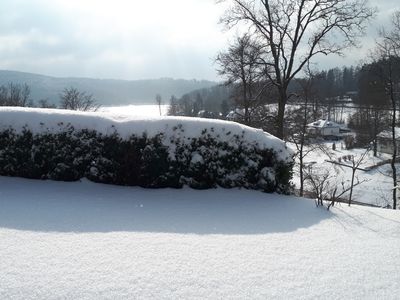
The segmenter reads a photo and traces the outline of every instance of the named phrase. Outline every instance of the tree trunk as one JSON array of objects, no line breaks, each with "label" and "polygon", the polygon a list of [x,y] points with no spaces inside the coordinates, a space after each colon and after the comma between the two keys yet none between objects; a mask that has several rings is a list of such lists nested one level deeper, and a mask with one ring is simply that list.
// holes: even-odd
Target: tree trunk
[{"label": "tree trunk", "polygon": [[352,176],[350,189],[349,202],[349,207],[351,204],[353,191],[354,181],[355,174],[356,168],[354,164],[354,161],[353,161]]},{"label": "tree trunk", "polygon": [[303,121],[301,134],[300,145],[299,157],[300,163],[300,196],[302,197],[304,194],[304,176],[303,167],[304,154],[303,156],[304,148],[305,138],[307,126],[308,104],[308,90],[307,90],[305,98]]},{"label": "tree trunk", "polygon": [[284,137],[284,121],[285,107],[287,102],[287,98],[286,89],[284,88],[280,88],[279,90],[279,94],[278,113],[276,123],[276,136],[281,139],[285,138]]},{"label": "tree trunk", "polygon": [[393,107],[392,128],[392,137],[393,153],[391,163],[392,174],[393,182],[393,196],[392,194],[393,200],[393,209],[396,209],[397,205],[397,175],[395,163],[396,162],[397,150],[396,131],[395,132],[396,124],[396,105],[394,99],[393,100]]},{"label": "tree trunk", "polygon": [[392,65],[390,61],[389,70],[389,92],[392,104],[392,136],[393,154],[391,164],[392,171],[393,185],[393,209],[395,210],[397,207],[397,173],[395,164],[396,160],[397,153],[396,128],[396,117],[397,109],[393,83]]},{"label": "tree trunk", "polygon": [[304,193],[304,182],[303,165],[303,145],[301,145],[299,156],[300,170],[300,197],[303,197]]},{"label": "tree trunk", "polygon": [[378,126],[378,113],[376,107],[374,110],[374,117],[373,140],[373,153],[374,157],[377,157],[377,144]]},{"label": "tree trunk", "polygon": [[250,126],[249,109],[249,103],[247,95],[247,86],[245,82],[243,82],[243,103],[245,112],[244,113],[244,124]]}]

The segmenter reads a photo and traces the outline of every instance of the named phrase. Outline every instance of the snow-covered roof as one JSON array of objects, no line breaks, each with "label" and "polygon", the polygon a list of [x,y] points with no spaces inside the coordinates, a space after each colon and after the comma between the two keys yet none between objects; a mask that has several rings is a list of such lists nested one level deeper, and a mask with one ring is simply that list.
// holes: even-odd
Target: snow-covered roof
[{"label": "snow-covered roof", "polygon": [[242,109],[236,108],[236,109],[229,112],[226,116],[226,118],[235,118],[235,117],[244,115],[244,109]]},{"label": "snow-covered roof", "polygon": [[[384,138],[386,138],[391,139],[392,137],[392,131],[390,128],[389,130],[385,130],[381,132],[377,135],[377,137]],[[400,139],[400,127],[395,127],[395,135],[396,139]]]},{"label": "snow-covered roof", "polygon": [[341,125],[329,120],[321,119],[314,122],[310,123],[307,125],[308,127],[319,128],[340,128],[341,126]]},{"label": "snow-covered roof", "polygon": [[88,112],[81,112],[68,110],[12,107],[0,107],[0,131],[11,127],[17,132],[21,132],[25,128],[29,129],[34,134],[46,132],[57,133],[69,124],[73,126],[76,130],[80,130],[84,129],[93,130],[105,135],[109,135],[117,132],[123,138],[127,138],[133,135],[141,136],[144,132],[150,137],[163,133],[165,137],[165,143],[168,143],[169,137],[173,136],[178,137],[183,140],[188,141],[192,138],[200,137],[205,130],[210,135],[224,142],[235,143],[235,135],[243,136],[243,140],[250,144],[257,144],[260,149],[274,149],[277,153],[279,158],[286,160],[291,159],[292,151],[288,150],[284,142],[276,137],[259,129],[252,128],[238,123],[227,121],[211,119],[184,117],[139,117],[120,113]]},{"label": "snow-covered roof", "polygon": [[[245,109],[237,108],[233,110],[232,110],[226,115],[226,119],[230,120],[234,120],[242,118],[245,116]],[[249,113],[253,112],[252,111],[251,107],[249,110]]]}]

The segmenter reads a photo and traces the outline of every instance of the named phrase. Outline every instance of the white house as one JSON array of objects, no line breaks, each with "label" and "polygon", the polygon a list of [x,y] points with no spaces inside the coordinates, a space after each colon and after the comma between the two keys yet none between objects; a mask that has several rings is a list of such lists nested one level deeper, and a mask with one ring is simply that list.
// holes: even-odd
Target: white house
[{"label": "white house", "polygon": [[310,134],[327,138],[330,137],[339,137],[340,135],[341,125],[338,124],[332,121],[322,119],[319,120],[311,123],[307,125],[307,130]]},{"label": "white house", "polygon": [[[377,150],[382,153],[393,154],[392,130],[384,130],[377,135]],[[397,155],[400,155],[400,129],[399,127],[395,127],[395,134],[397,150]]]}]

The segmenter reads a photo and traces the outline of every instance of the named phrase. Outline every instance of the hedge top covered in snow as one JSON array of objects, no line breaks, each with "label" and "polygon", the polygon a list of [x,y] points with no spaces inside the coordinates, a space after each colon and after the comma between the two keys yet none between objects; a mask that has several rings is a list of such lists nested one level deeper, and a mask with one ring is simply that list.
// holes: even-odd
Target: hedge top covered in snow
[{"label": "hedge top covered in snow", "polygon": [[166,137],[165,142],[168,143],[168,137],[173,136],[188,140],[198,137],[205,133],[207,133],[223,142],[229,142],[234,139],[234,136],[243,136],[243,141],[251,144],[255,144],[262,149],[271,149],[275,151],[279,158],[286,161],[291,160],[292,152],[288,149],[283,141],[259,129],[256,129],[233,122],[219,120],[183,117],[159,117],[155,118],[131,116],[127,115],[95,112],[80,112],[67,110],[12,107],[0,107],[0,131],[11,128],[17,132],[21,132],[25,128],[34,134],[47,133],[58,133],[67,127],[71,126],[76,130],[94,130],[99,133],[106,135],[118,133],[121,138],[127,138],[133,135],[142,136],[144,133],[151,137],[161,133]]}]

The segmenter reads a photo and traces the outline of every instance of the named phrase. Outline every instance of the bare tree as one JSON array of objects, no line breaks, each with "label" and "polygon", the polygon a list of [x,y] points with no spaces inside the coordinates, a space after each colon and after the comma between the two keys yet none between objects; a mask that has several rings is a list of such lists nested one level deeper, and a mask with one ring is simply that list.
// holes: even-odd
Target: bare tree
[{"label": "bare tree", "polygon": [[48,99],[40,99],[38,102],[39,107],[42,108],[56,108],[56,105],[54,103],[50,103]]},{"label": "bare tree", "polygon": [[86,92],[81,92],[77,89],[73,87],[65,88],[60,95],[60,107],[63,109],[67,109],[83,111],[97,111],[100,106],[101,105],[97,104],[92,94],[86,94]]},{"label": "bare tree", "polygon": [[382,29],[380,33],[380,39],[378,40],[374,55],[375,59],[374,66],[376,72],[382,81],[385,92],[391,104],[392,111],[391,112],[392,118],[391,122],[392,140],[392,144],[393,150],[391,164],[393,184],[393,209],[397,209],[397,172],[395,164],[398,153],[397,152],[398,147],[397,143],[398,133],[396,129],[397,121],[396,115],[397,115],[399,107],[400,81],[400,12],[399,10],[392,15],[392,26],[391,30]]},{"label": "bare tree", "polygon": [[[339,174],[337,168],[330,171],[325,169],[321,170],[316,169],[312,164],[308,166],[305,170],[305,179],[309,184],[312,192],[315,197],[315,202],[316,206],[324,206],[324,201],[328,201],[329,203],[327,207],[328,211],[336,202],[344,202],[343,198],[345,194],[350,193],[348,203],[351,203],[352,192],[355,187],[367,181],[366,179],[361,180],[357,177],[354,176],[355,172],[358,169],[353,162],[353,166],[348,166],[353,168],[351,183],[347,184],[343,178],[339,182],[337,179]],[[365,157],[364,153],[356,162],[362,162]]]},{"label": "bare tree", "polygon": [[317,207],[319,206],[323,206],[325,200],[329,200],[329,193],[331,189],[331,185],[330,181],[332,177],[327,170],[322,173],[315,173],[315,171],[311,164],[306,172],[305,170],[306,174],[305,179],[310,183],[311,189],[313,192],[316,199],[315,198],[315,203]]},{"label": "bare tree", "polygon": [[304,160],[307,155],[318,149],[326,152],[321,147],[321,145],[316,144],[312,144],[309,136],[307,132],[307,126],[311,119],[309,104],[311,99],[313,96],[314,75],[310,68],[308,63],[306,73],[307,77],[302,80],[299,80],[300,89],[300,97],[305,101],[298,110],[290,113],[289,118],[293,119],[294,126],[289,126],[293,129],[289,131],[289,141],[293,142],[296,148],[296,155],[299,160],[300,191],[299,192],[300,196],[303,196],[305,179],[304,170],[305,165]]},{"label": "bare tree", "polygon": [[171,116],[175,116],[178,115],[178,110],[179,112],[178,105],[178,100],[173,94],[170,99],[170,103],[168,107],[167,115]]},{"label": "bare tree", "polygon": [[25,83],[26,84],[22,84],[8,83],[10,84],[0,86],[0,106],[20,106],[24,107],[32,105],[32,101],[29,99],[31,90],[29,86]]},{"label": "bare tree", "polygon": [[338,186],[340,185],[336,185],[333,189],[330,190],[329,200],[330,202],[327,207],[328,211],[336,202],[340,202],[342,197],[347,193],[352,191],[354,187],[355,187],[367,181],[366,179],[362,180],[361,181],[357,178],[356,182],[352,181],[351,185],[346,185],[344,181],[343,180],[340,184],[341,189],[339,191]]},{"label": "bare tree", "polygon": [[262,90],[258,90],[260,86],[259,82],[263,74],[262,68],[260,68],[263,51],[263,47],[248,34],[244,34],[244,35],[236,37],[235,41],[226,52],[219,53],[216,59],[216,63],[219,65],[218,73],[226,78],[225,84],[229,85],[233,85],[236,92],[234,96],[235,101],[240,107],[244,109],[243,123],[247,125],[251,125],[251,108],[257,105]]},{"label": "bare tree", "polygon": [[352,170],[351,183],[348,189],[349,193],[350,192],[348,201],[348,205],[350,206],[352,201],[353,189],[353,188],[355,185],[355,174],[357,170],[358,170],[361,163],[365,160],[366,156],[370,150],[370,148],[367,148],[359,157],[351,156],[349,162],[352,164],[348,166]]},{"label": "bare tree", "polygon": [[162,98],[160,94],[157,94],[156,97],[156,102],[159,108],[159,114],[161,117],[162,113],[161,110]]},{"label": "bare tree", "polygon": [[367,21],[375,15],[375,10],[370,8],[366,0],[298,0],[294,1],[280,0],[221,0],[217,2],[228,2],[232,4],[220,21],[229,29],[240,23],[246,23],[269,52],[264,62],[267,71],[266,75],[279,91],[276,136],[284,138],[284,121],[285,107],[290,95],[288,95],[288,87],[290,83],[309,61],[317,55],[342,54],[343,50],[356,45],[359,38],[364,32]]}]

